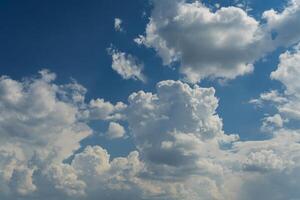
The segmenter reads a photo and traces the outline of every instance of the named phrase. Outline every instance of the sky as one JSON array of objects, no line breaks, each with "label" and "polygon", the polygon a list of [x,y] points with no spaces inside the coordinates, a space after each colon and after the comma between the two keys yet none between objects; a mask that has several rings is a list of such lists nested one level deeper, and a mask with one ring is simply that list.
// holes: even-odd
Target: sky
[{"label": "sky", "polygon": [[187,0],[109,0],[74,1],[58,0],[47,1],[29,0],[0,0],[0,184],[0,199],[9,200],[15,199],[26,200],[44,199],[49,200],[103,200],[152,199],[173,200],[247,200],[254,199],[299,200],[300,163],[300,0],[205,0],[201,1]]}]

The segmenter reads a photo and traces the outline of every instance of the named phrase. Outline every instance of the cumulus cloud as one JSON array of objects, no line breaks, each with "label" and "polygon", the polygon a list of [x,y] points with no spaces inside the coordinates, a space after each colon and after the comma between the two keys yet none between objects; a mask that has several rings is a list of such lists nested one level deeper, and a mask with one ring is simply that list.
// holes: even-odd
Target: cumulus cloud
[{"label": "cumulus cloud", "polygon": [[[1,115],[0,120],[0,124],[1,146],[5,146],[9,143],[24,150],[25,157],[37,153],[39,156],[46,157],[53,153],[57,158],[62,159],[71,155],[73,150],[79,147],[79,141],[91,134],[91,129],[86,125],[78,120],[79,108],[73,98],[73,94],[79,95],[76,87],[73,87],[76,83],[61,87],[52,83],[56,75],[44,70],[40,72],[40,77],[33,79],[27,79],[22,82],[15,81],[5,76],[0,77],[0,111]],[[68,97],[64,95],[68,90]]]},{"label": "cumulus cloud", "polygon": [[231,79],[243,74],[250,73],[253,69],[253,63],[265,50],[259,42],[264,36],[260,29],[259,23],[253,18],[247,15],[245,11],[240,8],[236,7],[221,8],[214,12],[200,2],[189,3],[182,1],[154,1],[154,9],[152,13],[151,19],[146,29],[146,36],[139,39],[147,46],[154,48],[162,59],[164,64],[167,65],[177,61],[181,62],[181,71],[191,82],[196,82],[206,77],[218,77]]},{"label": "cumulus cloud", "polygon": [[109,125],[108,129],[106,133],[106,135],[109,139],[113,139],[120,138],[124,137],[124,136],[126,132],[123,126],[118,123],[114,122],[110,122]]},{"label": "cumulus cloud", "polygon": [[[58,164],[50,164],[43,172],[43,174],[48,182],[48,186],[52,186],[55,190],[66,195],[67,196],[83,197],[85,194],[86,183],[78,178],[78,176],[75,170],[71,165],[65,164],[60,163]],[[63,196],[65,195],[60,195]]]},{"label": "cumulus cloud", "polygon": [[83,99],[85,91],[76,83],[61,86],[53,83],[56,76],[44,69],[37,78],[29,78],[22,81],[17,81],[5,76],[0,77],[0,111],[1,115],[0,122],[0,127],[1,145],[0,152],[2,160],[1,165],[1,192],[1,199],[13,199],[19,196],[31,196],[31,193],[37,192],[38,188],[33,181],[37,166],[44,166],[46,162],[53,163],[59,163],[73,154],[74,151],[80,147],[79,142],[84,138],[90,135],[92,131],[87,125],[79,120],[80,109],[79,96]]},{"label": "cumulus cloud", "polygon": [[262,93],[258,99],[252,99],[248,102],[256,105],[260,107],[261,107],[264,102],[268,102],[281,103],[287,102],[287,101],[286,97],[285,97],[276,90],[270,90],[272,91]]},{"label": "cumulus cloud", "polygon": [[[145,35],[134,39],[138,44],[142,44],[155,49],[157,53],[162,59],[164,65],[170,65],[177,62],[180,62],[180,70],[190,82],[197,82],[204,78],[219,78],[232,79],[238,76],[252,72],[254,63],[266,54],[280,46],[289,46],[296,43],[300,39],[298,17],[299,19],[299,0],[293,0],[281,13],[271,10],[264,12],[263,19],[259,21],[248,15],[247,11],[237,6],[225,7],[217,8],[215,12],[199,1],[194,1],[190,2],[182,0],[170,1],[162,1],[154,0],[154,8],[151,15],[150,21],[146,28]],[[265,24],[262,20],[266,20]]]},{"label": "cumulus cloud", "polygon": [[90,120],[113,120],[120,119],[124,118],[124,115],[122,115],[122,111],[127,107],[124,103],[120,102],[117,102],[114,106],[112,103],[108,102],[103,99],[98,98],[96,99],[92,99],[88,105],[88,109],[83,112],[82,116]]},{"label": "cumulus cloud", "polygon": [[[274,90],[270,92],[264,93],[260,95],[260,98],[252,100],[250,102],[262,105],[267,102],[272,102],[278,112],[276,116],[280,115],[283,119],[284,122],[288,122],[291,120],[298,121],[299,123],[300,117],[300,103],[299,105],[300,97],[300,88],[299,84],[300,78],[300,45],[298,44],[291,50],[287,51],[280,55],[279,60],[278,68],[270,74],[271,79],[278,81],[282,83],[285,91],[281,92]],[[279,122],[278,118],[276,121]]]},{"label": "cumulus cloud", "polygon": [[282,129],[282,130],[274,132],[274,136],[272,139],[263,141],[241,142],[235,144],[233,148],[237,151],[236,156],[244,156],[244,158],[240,158],[242,165],[243,173],[239,173],[241,180],[239,189],[237,192],[237,199],[257,199],[261,200],[266,199],[275,199],[279,200],[288,199],[297,199],[299,196],[299,191],[294,188],[298,188],[297,184],[299,183],[299,160],[298,162],[299,154],[299,130],[295,131],[286,129]]},{"label": "cumulus cloud", "polygon": [[138,59],[130,54],[127,54],[118,50],[113,48],[109,48],[108,51],[109,53],[112,57],[112,69],[118,73],[122,78],[127,80],[130,79],[139,80],[143,82],[147,81],[145,76],[144,76],[142,72],[144,67],[143,64],[138,61]]},{"label": "cumulus cloud", "polygon": [[286,94],[289,95],[289,94],[296,95],[298,96],[300,89],[300,87],[298,83],[299,79],[300,71],[299,67],[300,55],[300,44],[298,44],[298,45],[294,47],[292,51],[287,51],[279,56],[280,62],[277,70],[271,73],[271,78],[275,80],[277,80],[283,83],[286,88]]},{"label": "cumulus cloud", "polygon": [[209,154],[208,145],[211,151],[218,150],[218,144],[224,142],[229,142],[237,136],[225,136],[222,130],[222,121],[215,112],[219,101],[214,96],[214,88],[201,88],[197,86],[193,88],[179,81],[163,81],[157,84],[157,94],[147,93],[141,91],[137,93],[133,93],[129,98],[128,114],[128,119],[129,125],[138,148],[147,161],[157,164],[184,167],[190,167],[195,166],[201,155]]},{"label": "cumulus cloud", "polygon": [[283,46],[288,47],[300,41],[300,33],[299,35],[300,29],[299,19],[300,15],[300,1],[298,0],[290,0],[289,2],[288,0],[288,5],[284,8],[282,12],[279,12],[273,9],[266,11],[263,13],[263,17],[267,22],[267,31],[271,32],[273,35],[273,45],[278,46]]},{"label": "cumulus cloud", "polygon": [[[41,70],[40,76],[19,81],[3,76],[0,81],[1,129],[0,170],[0,198],[6,200],[20,199],[29,200],[39,199],[52,200],[68,200],[79,199],[94,200],[109,199],[116,200],[123,199],[138,200],[142,199],[185,200],[208,200],[273,199],[278,200],[299,198],[298,190],[300,162],[300,131],[283,128],[274,130],[271,139],[260,141],[239,141],[238,136],[224,133],[222,120],[217,113],[218,101],[213,88],[203,88],[196,85],[192,86],[183,82],[168,80],[159,82],[156,87],[156,91],[151,93],[143,91],[132,93],[128,98],[128,105],[121,103],[113,104],[102,99],[92,100],[86,104],[84,96],[85,89],[77,83],[58,85],[54,83],[55,74]],[[108,151],[99,146],[81,146],[79,142],[93,133],[88,124],[91,120],[101,120],[109,126],[112,132],[119,134],[120,128],[119,119],[128,124],[128,133],[136,146],[136,151],[130,152],[128,156],[112,158]],[[279,120],[275,117],[271,121],[278,124]],[[117,115],[123,118],[112,117]]]}]

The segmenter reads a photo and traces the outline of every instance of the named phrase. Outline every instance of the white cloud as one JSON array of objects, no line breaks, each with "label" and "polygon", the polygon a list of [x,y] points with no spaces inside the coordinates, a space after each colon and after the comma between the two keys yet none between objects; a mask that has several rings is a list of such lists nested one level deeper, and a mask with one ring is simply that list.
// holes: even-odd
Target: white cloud
[{"label": "white cloud", "polygon": [[[283,128],[279,131],[274,129],[271,139],[260,141],[238,141],[238,136],[224,134],[222,120],[216,113],[218,102],[213,88],[203,88],[189,85],[180,81],[162,81],[157,84],[156,92],[148,93],[141,91],[131,94],[128,100],[128,105],[121,103],[114,105],[102,99],[95,100],[88,103],[84,102],[84,91],[78,84],[54,85],[54,74],[43,70],[41,77],[29,78],[17,82],[7,77],[2,77],[0,83],[0,94],[1,116],[0,120],[1,136],[0,161],[0,198],[5,200],[22,199],[68,200],[79,199],[88,200],[123,199],[138,200],[142,199],[185,200],[208,200],[273,199],[278,200],[299,198],[298,184],[300,179],[300,131]],[[128,134],[132,137],[137,150],[124,157],[111,158],[108,151],[99,146],[80,146],[79,142],[92,133],[87,123],[91,120],[102,120],[106,123],[117,124],[119,118],[128,124]],[[126,116],[122,118],[110,117],[115,115]],[[95,109],[99,109],[100,114],[95,114]],[[90,113],[85,118],[83,113]],[[71,160],[63,161],[71,156]],[[280,124],[274,117],[273,121]],[[16,98],[10,98],[17,93]],[[74,152],[81,147],[80,152]]]},{"label": "white cloud", "polygon": [[286,166],[290,164],[290,163],[282,158],[275,154],[273,150],[262,150],[260,151],[254,152],[250,152],[245,163],[245,169],[248,170],[283,170]]},{"label": "white cloud", "polygon": [[142,63],[141,63],[133,56],[112,48],[109,48],[108,51],[109,53],[112,57],[112,69],[118,73],[122,78],[127,80],[130,79],[139,80],[143,82],[147,81],[145,76],[144,76],[142,72],[144,67]]},{"label": "white cloud", "polygon": [[120,138],[124,137],[124,136],[126,132],[123,126],[118,123],[114,122],[110,122],[109,125],[108,129],[106,133],[106,135],[109,139],[113,139]]},{"label": "white cloud", "polygon": [[260,94],[260,97],[257,99],[252,99],[248,102],[254,104],[258,106],[262,106],[263,103],[267,101],[267,102],[282,103],[287,102],[287,101],[286,97],[285,97],[276,90],[271,90],[271,91]]},{"label": "white cloud", "polygon": [[300,44],[296,46],[295,46],[293,50],[291,51],[287,51],[284,53],[280,55],[280,62],[277,70],[271,73],[271,78],[275,80],[277,80],[283,83],[286,88],[286,94],[298,95],[300,90],[300,86],[298,83],[300,75],[300,68],[299,70],[300,63],[299,65],[300,59]]},{"label": "white cloud", "polygon": [[124,31],[122,27],[122,20],[119,18],[115,18],[114,21],[114,27],[115,31],[122,32]]},{"label": "white cloud", "polygon": [[284,53],[280,55],[278,67],[276,70],[271,73],[271,79],[279,81],[283,84],[284,88],[283,94],[277,91],[273,91],[266,93],[261,94],[259,99],[253,100],[251,102],[258,103],[261,105],[266,102],[272,102],[275,107],[282,118],[284,122],[289,122],[289,120],[293,120],[300,121],[300,88],[299,84],[300,78],[300,45],[296,45],[293,49]]},{"label": "white cloud", "polygon": [[151,19],[146,29],[146,36],[135,41],[143,42],[146,46],[154,48],[162,59],[164,64],[168,65],[176,61],[181,63],[180,71],[187,77],[189,81],[196,82],[206,77],[234,79],[237,76],[249,73],[253,70],[253,62],[259,58],[262,54],[268,50],[266,46],[262,45],[260,41],[265,37],[261,29],[258,21],[248,15],[245,11],[240,8],[234,7],[221,8],[214,12],[199,2],[189,3],[180,0],[176,1],[155,1]]},{"label": "white cloud", "polygon": [[204,78],[218,78],[231,79],[252,72],[254,63],[268,53],[282,46],[288,47],[300,41],[300,36],[299,32],[300,26],[298,22],[300,10],[300,0],[291,0],[288,6],[280,13],[273,10],[265,11],[261,20],[257,20],[247,14],[247,8],[232,7],[223,7],[217,8],[215,12],[198,1],[191,1],[179,0],[173,1],[169,0],[165,1],[154,0],[154,8],[151,15],[150,21],[147,26],[145,36],[140,36],[134,40],[139,44],[142,44],[155,49],[157,53],[162,59],[164,65],[170,65],[177,62],[180,62],[180,72],[184,74],[188,81],[193,82],[197,82]]},{"label": "white cloud", "polygon": [[79,180],[77,173],[73,167],[67,164],[61,164],[63,163],[59,164],[52,164],[45,170],[43,172],[50,184],[57,190],[64,193],[68,196],[72,196],[74,197],[78,196],[82,198],[85,194],[86,184],[83,180]]},{"label": "white cloud", "polygon": [[146,160],[154,164],[175,166],[179,168],[184,167],[189,168],[196,165],[195,164],[202,155],[209,154],[208,149],[213,153],[219,149],[218,143],[227,140],[230,136],[225,136],[222,130],[222,121],[215,112],[218,105],[218,101],[214,96],[214,88],[201,88],[197,86],[190,88],[190,86],[179,81],[163,81],[157,84],[157,94],[147,93],[141,91],[137,93],[133,93],[129,98],[128,113],[128,122],[137,146]]},{"label": "white cloud", "polygon": [[109,156],[108,152],[100,147],[93,147],[89,146],[85,148],[85,150],[81,153],[77,154],[72,162],[72,165],[79,174],[84,174],[87,178],[91,178],[95,176],[99,175],[106,172],[110,167],[109,160]]},{"label": "white cloud", "polygon": [[274,199],[278,200],[289,199],[298,199],[300,192],[296,189],[299,182],[299,156],[300,150],[299,139],[299,131],[294,131],[286,129],[280,131],[274,132],[274,138],[269,140],[261,141],[241,142],[236,144],[233,149],[237,149],[236,156],[240,156],[239,160],[241,161],[244,170],[237,176],[240,176],[240,185],[239,190],[237,190],[237,199],[244,199],[246,200],[257,199],[261,200],[266,199]]},{"label": "white cloud", "polygon": [[[79,99],[83,100],[85,93],[81,86],[75,83],[64,85],[58,85],[54,84],[55,74],[51,73],[46,70],[42,70],[39,77],[33,78],[28,78],[21,81],[16,81],[3,75],[0,79],[0,135],[1,139],[0,156],[2,161],[0,163],[0,181],[1,199],[14,199],[18,198],[31,199],[33,194],[38,193],[42,186],[36,183],[36,172],[47,166],[48,163],[59,163],[73,154],[80,146],[79,142],[91,134],[92,132],[88,125],[80,121],[78,117],[81,105]],[[64,179],[69,179],[65,176]]]},{"label": "white cloud", "polygon": [[273,40],[274,38],[273,45],[276,46],[282,46],[289,47],[289,46],[299,42],[300,40],[300,33],[299,35],[300,29],[299,19],[300,15],[300,1],[298,0],[290,0],[288,4],[283,10],[282,12],[279,12],[272,9],[264,12],[263,14],[263,18],[268,21],[267,22],[267,31],[271,32],[273,35]]},{"label": "white cloud", "polygon": [[[192,87],[179,81],[163,81],[157,84],[157,94],[141,92],[133,93],[129,98],[127,112],[129,127],[141,156],[147,168],[146,175],[158,181],[154,183],[159,186],[162,181],[161,192],[168,195],[163,199],[216,199],[220,200],[231,199],[235,200],[244,199],[276,199],[280,200],[298,198],[299,192],[291,192],[300,180],[298,175],[300,146],[298,142],[300,138],[299,130],[293,130],[283,129],[279,131],[273,130],[272,139],[261,141],[238,141],[236,136],[225,135],[222,129],[222,122],[215,112],[219,102],[214,95],[214,88],[201,88],[197,86]],[[271,189],[278,187],[276,180],[287,186],[270,193]],[[255,187],[257,181],[261,188]],[[279,120],[272,120],[280,125]]]},{"label": "white cloud", "polygon": [[67,87],[62,88],[52,83],[55,77],[54,75],[46,71],[41,71],[41,77],[34,79],[28,79],[22,82],[15,81],[5,76],[0,78],[0,127],[1,145],[12,144],[23,149],[26,156],[29,156],[35,153],[39,154],[39,156],[46,157],[53,153],[56,154],[57,159],[61,160],[71,155],[74,149],[79,148],[79,141],[91,134],[91,129],[86,125],[78,120],[77,116],[79,109],[73,99],[68,98],[62,94],[68,90],[70,97],[77,91]]},{"label": "white cloud", "polygon": [[90,120],[106,120],[121,119],[125,117],[121,114],[120,114],[122,110],[123,110],[127,107],[124,103],[120,102],[119,102],[114,105],[113,104],[102,99],[96,98],[98,99],[92,99],[89,104],[88,107],[88,109],[83,112],[83,116],[84,118],[88,118]]}]

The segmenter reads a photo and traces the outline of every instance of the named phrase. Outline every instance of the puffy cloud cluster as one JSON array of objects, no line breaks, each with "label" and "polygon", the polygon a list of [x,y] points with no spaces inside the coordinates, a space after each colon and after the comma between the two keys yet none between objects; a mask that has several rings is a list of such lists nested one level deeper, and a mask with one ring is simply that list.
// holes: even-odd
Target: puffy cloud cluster
[{"label": "puffy cloud cluster", "polygon": [[271,79],[276,80],[282,83],[284,87],[283,92],[275,90],[261,94],[259,99],[255,99],[249,102],[261,105],[262,106],[265,102],[273,103],[278,112],[274,116],[270,117],[266,117],[263,123],[263,127],[268,124],[275,124],[276,127],[282,127],[284,123],[293,122],[293,121],[300,122],[300,88],[299,84],[300,78],[300,47],[298,43],[293,49],[286,52],[280,55],[280,59],[278,67],[275,71],[271,73]]},{"label": "puffy cloud cluster", "polygon": [[[0,77],[0,126],[1,146],[15,153],[19,158],[27,157],[36,154],[41,157],[56,157],[60,160],[72,154],[73,150],[80,147],[79,141],[91,134],[91,129],[85,124],[78,120],[79,109],[78,99],[80,95],[83,99],[84,93],[76,83],[62,86],[51,84],[55,78],[55,74],[50,73],[45,70],[40,72],[40,78],[26,79],[22,82],[15,81],[5,76]],[[8,146],[13,144],[14,148]],[[15,151],[21,149],[24,151]]]},{"label": "puffy cloud cluster", "polygon": [[300,150],[299,139],[299,130],[294,130],[282,129],[279,131],[275,131],[273,139],[262,141],[252,141],[236,143],[233,148],[236,152],[236,156],[241,162],[244,170],[236,176],[240,178],[240,185],[236,199],[244,199],[248,200],[253,199],[257,199],[261,200],[266,199],[274,199],[278,200],[289,199],[298,199],[300,194],[298,188],[299,178],[299,156]]},{"label": "puffy cloud cluster", "polygon": [[[66,199],[99,199],[99,191],[104,194],[102,199],[117,199],[122,195],[129,199],[134,199],[129,193],[130,189],[134,195],[138,190],[133,187],[139,188],[136,174],[142,170],[143,166],[139,159],[139,155],[136,151],[131,153],[126,157],[111,159],[107,151],[98,146],[93,147],[87,146],[81,153],[73,154],[81,148],[80,141],[91,135],[93,131],[87,123],[91,120],[102,120],[106,121],[122,119],[122,115],[116,113],[126,109],[126,105],[120,102],[114,105],[101,99],[92,100],[87,104],[84,99],[86,89],[75,82],[63,85],[56,85],[54,82],[56,75],[44,69],[38,77],[27,78],[21,81],[17,81],[5,76],[0,77],[0,134],[1,138],[0,157],[0,198],[5,200],[20,199],[45,199],[49,200]],[[124,134],[124,128],[116,122],[110,122],[108,133],[114,138]],[[75,157],[69,162],[64,161],[70,157]]]},{"label": "puffy cloud cluster", "polygon": [[147,26],[145,35],[135,39],[136,42],[154,48],[163,61],[163,65],[169,65],[175,62],[180,62],[180,70],[190,82],[197,82],[204,78],[219,78],[232,79],[240,75],[244,75],[253,71],[253,64],[267,53],[275,49],[280,46],[289,46],[296,43],[300,40],[299,28],[300,28],[298,21],[299,17],[300,4],[298,0],[294,0],[280,13],[270,10],[263,13],[263,18],[266,22],[261,22],[248,15],[246,11],[238,7],[221,7],[214,11],[199,1],[191,1],[178,0],[174,1],[170,0],[165,1],[153,0],[154,8]]},{"label": "puffy cloud cluster", "polygon": [[146,79],[146,78],[142,72],[143,68],[143,64],[138,61],[138,59],[130,54],[127,54],[118,50],[113,48],[109,48],[108,51],[112,58],[112,69],[118,73],[122,78],[127,80],[130,79],[139,80],[145,83]]},{"label": "puffy cloud cluster", "polygon": [[[255,178],[244,184],[241,190],[246,199],[253,199],[251,193],[256,192],[264,199],[298,199],[300,194],[298,190],[299,176],[299,121],[299,113],[300,108],[299,103],[300,99],[299,92],[299,84],[297,84],[300,80],[300,53],[299,44],[292,49],[280,55],[278,67],[275,71],[271,73],[271,79],[279,81],[283,84],[283,91],[274,90],[261,94],[259,99],[252,100],[251,102],[263,107],[266,103],[270,104],[276,108],[275,113],[267,116],[263,119],[262,130],[273,134],[273,138],[269,140],[258,142],[245,142],[238,145],[240,149],[245,149],[249,148],[250,155],[246,163],[246,169],[260,172]],[[297,5],[298,1],[293,1],[292,6]],[[255,151],[258,147],[265,150]]]},{"label": "puffy cloud cluster", "polygon": [[208,155],[210,150],[215,154],[220,144],[233,141],[238,136],[225,136],[222,130],[222,121],[216,113],[216,109],[218,105],[218,101],[214,95],[215,92],[213,88],[201,88],[195,85],[193,89],[190,86],[179,81],[163,81],[157,84],[157,94],[147,93],[141,91],[137,93],[133,93],[129,98],[129,105],[127,111],[129,127],[139,149],[144,157],[151,163],[174,166],[179,168],[182,166],[195,167],[201,155]]},{"label": "puffy cloud cluster", "polygon": [[[231,199],[235,200],[244,199],[296,199],[299,195],[298,185],[299,181],[300,131],[284,129],[275,132],[271,139],[263,141],[239,141],[238,136],[224,134],[222,121],[216,112],[218,102],[213,88],[203,88],[189,85],[180,81],[162,81],[157,84],[156,93],[149,93],[142,91],[131,94],[128,99],[128,106],[121,102],[114,105],[101,99],[95,100],[85,103],[84,97],[85,89],[77,83],[57,85],[53,82],[56,75],[44,70],[39,77],[29,78],[19,81],[3,76],[0,82],[1,130],[0,169],[0,198],[6,200],[20,199],[29,200],[39,199],[52,200],[69,200],[79,199],[94,200],[109,199],[116,200],[123,199],[138,200],[142,199],[187,200],[213,199],[220,200]],[[102,120],[110,125],[108,131],[120,136],[119,118],[128,124],[128,134],[132,137],[137,149],[124,157],[111,158],[108,151],[99,146],[81,146],[80,141],[93,133],[87,123],[91,120]]]},{"label": "puffy cloud cluster", "polygon": [[42,165],[42,162],[59,163],[64,159],[72,155],[74,151],[80,147],[79,142],[84,138],[90,135],[92,131],[86,124],[81,122],[78,118],[81,102],[83,100],[85,91],[81,86],[76,83],[60,86],[52,83],[56,75],[44,70],[40,72],[40,77],[25,79],[21,82],[15,81],[3,75],[0,79],[0,129],[1,145],[0,149],[1,165],[1,185],[0,187],[2,200],[7,195],[17,195],[24,196],[36,191],[37,187],[33,181],[34,172],[37,166]]}]

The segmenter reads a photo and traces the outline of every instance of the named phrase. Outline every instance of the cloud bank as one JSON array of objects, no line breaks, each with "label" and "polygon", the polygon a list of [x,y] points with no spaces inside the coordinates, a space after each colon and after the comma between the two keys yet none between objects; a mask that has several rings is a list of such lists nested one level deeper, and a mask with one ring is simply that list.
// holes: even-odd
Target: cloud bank
[{"label": "cloud bank", "polygon": [[[213,88],[203,88],[189,85],[180,81],[165,80],[157,84],[155,93],[140,91],[130,95],[126,104],[120,102],[114,105],[102,99],[91,100],[87,104],[84,96],[87,89],[75,82],[63,85],[54,84],[56,75],[44,69],[40,75],[17,81],[5,76],[0,79],[1,134],[0,165],[0,197],[5,200],[20,199],[30,200],[37,199],[55,200],[82,199],[90,200],[109,199],[167,199],[171,200],[182,199],[192,200],[205,199],[237,199],[297,199],[299,195],[298,184],[299,180],[300,130],[286,127],[275,129],[271,138],[263,141],[240,141],[237,135],[224,133],[222,120],[217,114],[218,101]],[[133,139],[136,149],[125,157],[110,158],[109,152],[100,146],[81,146],[79,142],[94,133],[88,122],[92,120],[100,120],[108,124],[108,134],[113,137],[122,137],[125,131],[118,122],[127,123],[128,134]],[[294,57],[298,53],[288,53],[286,57]],[[278,71],[283,67],[290,66],[288,61],[285,65],[280,65]],[[287,58],[281,56],[282,62]],[[291,92],[296,88],[291,86]]]}]

